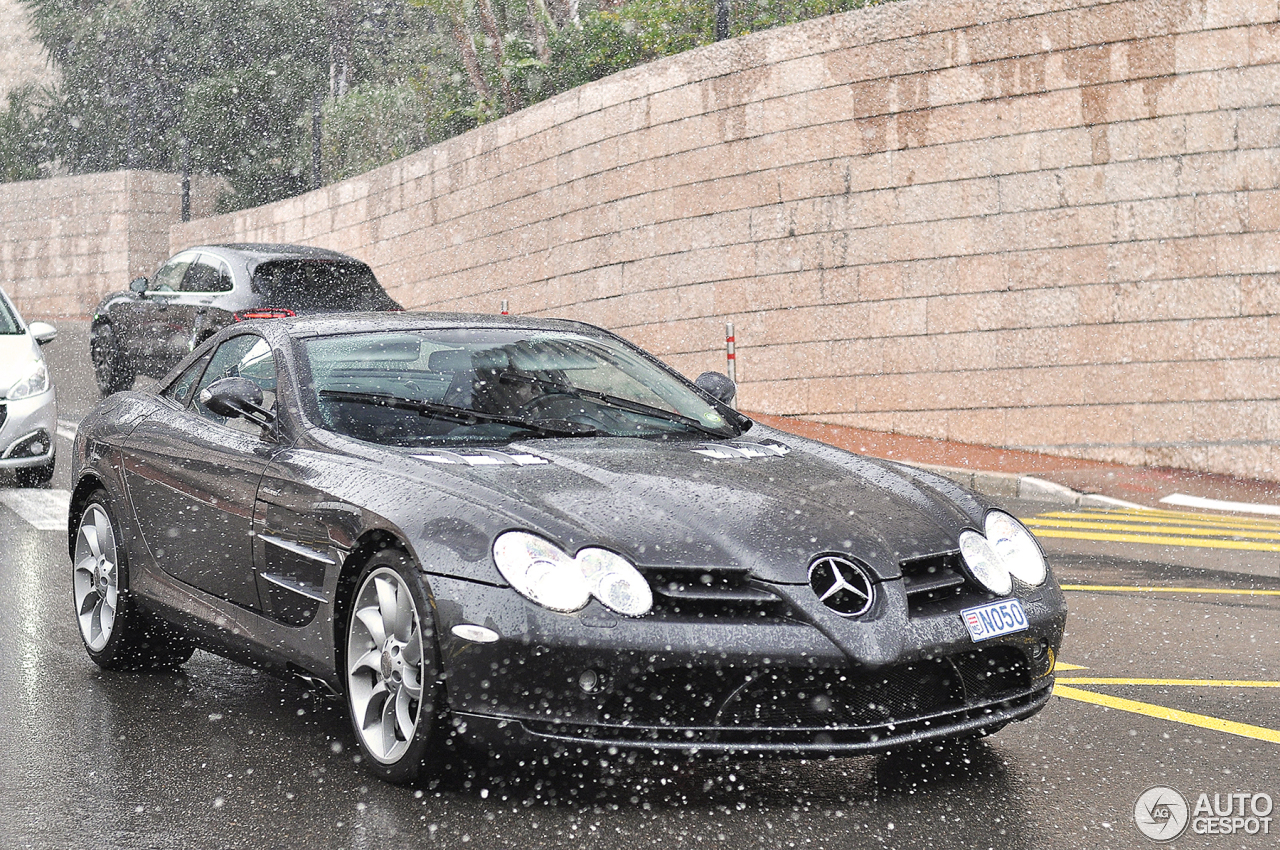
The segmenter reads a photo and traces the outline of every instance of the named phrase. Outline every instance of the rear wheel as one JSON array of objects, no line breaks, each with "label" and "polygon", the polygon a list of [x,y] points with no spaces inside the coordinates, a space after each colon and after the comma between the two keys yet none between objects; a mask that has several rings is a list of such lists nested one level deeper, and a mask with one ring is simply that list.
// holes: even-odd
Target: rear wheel
[{"label": "rear wheel", "polygon": [[372,555],[357,581],[346,630],[344,679],[350,717],[358,741],[372,772],[391,782],[405,783],[420,777],[437,743],[436,724],[439,714],[438,664],[433,619],[420,576],[410,559],[398,549],[389,548]]},{"label": "rear wheel", "polygon": [[106,492],[98,489],[90,495],[82,510],[75,541],[73,568],[73,601],[82,639],[90,658],[102,668],[127,670],[176,667],[189,659],[193,651],[191,643],[173,627],[150,618],[137,607],[129,591],[128,564]]},{"label": "rear wheel", "polygon": [[131,387],[137,372],[132,368],[120,348],[119,341],[110,323],[101,323],[92,328],[90,338],[90,354],[95,373],[96,382],[102,395],[107,395]]}]

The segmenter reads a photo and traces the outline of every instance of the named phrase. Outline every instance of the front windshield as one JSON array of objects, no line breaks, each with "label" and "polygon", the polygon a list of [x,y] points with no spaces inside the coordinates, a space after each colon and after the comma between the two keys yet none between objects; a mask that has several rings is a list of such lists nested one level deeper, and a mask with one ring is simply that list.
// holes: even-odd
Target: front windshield
[{"label": "front windshield", "polygon": [[304,340],[303,349],[313,380],[315,414],[324,429],[383,445],[426,446],[502,441],[539,436],[657,436],[679,434],[726,437],[740,433],[724,412],[660,367],[617,340],[561,331],[481,328],[383,332],[331,336]]}]

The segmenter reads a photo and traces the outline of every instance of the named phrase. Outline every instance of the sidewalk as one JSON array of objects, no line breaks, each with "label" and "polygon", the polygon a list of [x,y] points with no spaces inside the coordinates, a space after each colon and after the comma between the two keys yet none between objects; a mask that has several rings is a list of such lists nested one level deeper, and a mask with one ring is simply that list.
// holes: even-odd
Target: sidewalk
[{"label": "sidewalk", "polygon": [[1280,516],[1280,483],[1175,469],[1138,467],[858,429],[784,417],[751,413],[750,417],[762,424],[870,456],[889,459],[940,471],[963,484],[992,497],[1107,505],[1119,502],[1153,508],[1191,510],[1216,509],[1207,505],[1164,503],[1160,500],[1177,495],[1264,507],[1247,513],[1266,513],[1269,506]]}]

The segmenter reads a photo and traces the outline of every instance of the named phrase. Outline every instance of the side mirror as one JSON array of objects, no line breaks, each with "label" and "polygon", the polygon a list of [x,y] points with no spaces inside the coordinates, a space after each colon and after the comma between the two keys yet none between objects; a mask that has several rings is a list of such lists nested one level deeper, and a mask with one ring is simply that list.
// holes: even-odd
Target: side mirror
[{"label": "side mirror", "polygon": [[736,398],[736,383],[727,376],[721,373],[708,371],[701,374],[695,381],[695,385],[718,401],[733,408]]},{"label": "side mirror", "polygon": [[263,408],[263,394],[258,385],[244,377],[227,377],[213,382],[199,393],[199,402],[209,410],[220,416],[231,418],[242,417],[265,427],[270,425],[275,418],[270,411]]},{"label": "side mirror", "polygon": [[39,321],[35,321],[30,323],[27,327],[28,332],[37,343],[42,346],[56,339],[57,335],[57,330],[53,325]]},{"label": "side mirror", "polygon": [[141,295],[146,292],[149,284],[148,279],[144,277],[139,277],[132,280],[129,285],[129,290],[134,293]]}]

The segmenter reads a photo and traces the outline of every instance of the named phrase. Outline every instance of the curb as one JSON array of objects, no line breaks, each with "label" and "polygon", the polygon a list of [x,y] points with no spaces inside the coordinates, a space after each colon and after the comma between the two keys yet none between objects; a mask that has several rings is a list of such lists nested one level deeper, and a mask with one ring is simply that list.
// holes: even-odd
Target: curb
[{"label": "curb", "polygon": [[920,463],[911,463],[910,465],[941,475],[964,487],[990,497],[1042,502],[1068,503],[1073,505],[1148,510],[1146,506],[1099,494],[1083,493],[1050,481],[1025,474],[982,471]]}]

